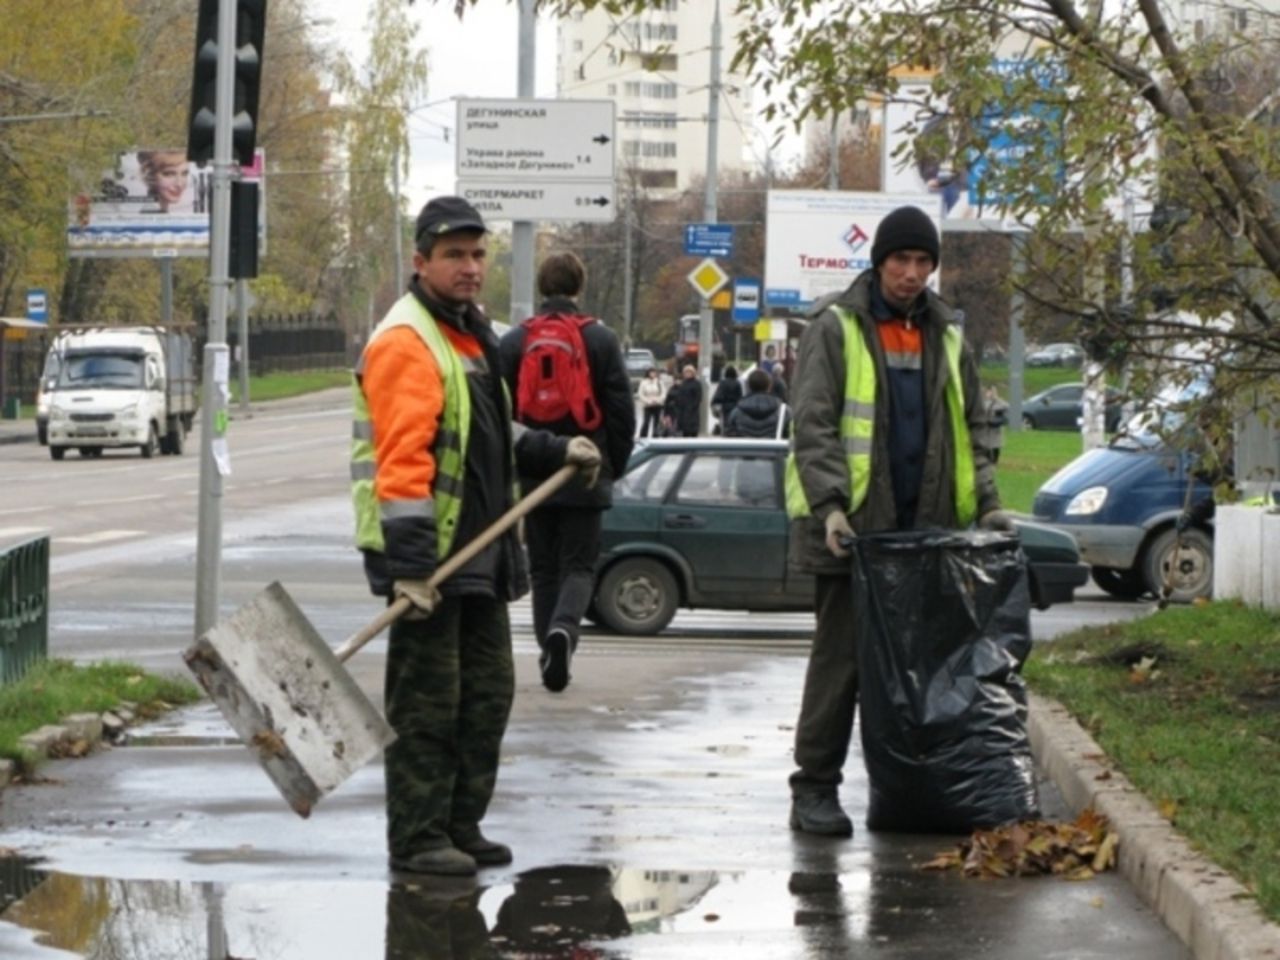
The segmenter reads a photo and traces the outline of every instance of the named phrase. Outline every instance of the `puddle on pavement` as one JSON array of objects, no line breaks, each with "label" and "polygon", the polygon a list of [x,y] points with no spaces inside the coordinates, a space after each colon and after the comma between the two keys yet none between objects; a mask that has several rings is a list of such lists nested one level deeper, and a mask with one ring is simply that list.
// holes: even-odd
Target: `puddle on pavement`
[{"label": "puddle on pavement", "polygon": [[83,877],[47,871],[31,860],[0,859],[0,955],[10,960],[218,958],[375,958],[394,960],[547,957],[625,958],[642,955],[664,935],[794,930],[800,957],[815,925],[839,927],[841,939],[865,932],[867,893],[864,880],[853,875],[655,871],[574,865],[533,869],[496,883],[398,875],[392,884],[315,881],[284,883],[204,883]]}]

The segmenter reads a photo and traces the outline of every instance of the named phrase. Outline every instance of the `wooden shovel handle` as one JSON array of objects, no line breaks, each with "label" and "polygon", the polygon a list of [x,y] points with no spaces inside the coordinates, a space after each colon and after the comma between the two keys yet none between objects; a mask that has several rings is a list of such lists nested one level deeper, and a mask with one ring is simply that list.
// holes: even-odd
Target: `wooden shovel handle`
[{"label": "wooden shovel handle", "polygon": [[[576,465],[566,465],[515,504],[490,526],[449,558],[428,580],[429,585],[437,587],[510,529],[518,521],[546,500],[580,471]],[[370,623],[344,642],[334,653],[338,661],[344,662],[413,606],[407,597],[399,597]]]}]

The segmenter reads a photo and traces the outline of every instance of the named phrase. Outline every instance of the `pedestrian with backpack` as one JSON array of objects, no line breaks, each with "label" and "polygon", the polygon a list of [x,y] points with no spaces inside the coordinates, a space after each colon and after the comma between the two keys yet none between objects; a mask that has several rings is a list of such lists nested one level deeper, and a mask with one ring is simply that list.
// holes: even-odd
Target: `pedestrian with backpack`
[{"label": "pedestrian with backpack", "polygon": [[[525,533],[531,571],[535,636],[541,650],[540,663],[543,684],[550,692],[562,692],[570,681],[570,661],[580,638],[580,624],[592,598],[603,511],[612,505],[612,481],[623,473],[631,453],[636,426],[634,400],[619,341],[608,326],[581,312],[577,303],[587,278],[581,259],[569,251],[548,256],[539,268],[537,282],[543,300],[537,314],[507,332],[501,343],[502,370],[515,405],[517,422],[565,436],[590,438],[603,454],[599,477],[593,487],[575,479],[525,518]],[[537,485],[535,478],[528,478],[527,490]]]}]

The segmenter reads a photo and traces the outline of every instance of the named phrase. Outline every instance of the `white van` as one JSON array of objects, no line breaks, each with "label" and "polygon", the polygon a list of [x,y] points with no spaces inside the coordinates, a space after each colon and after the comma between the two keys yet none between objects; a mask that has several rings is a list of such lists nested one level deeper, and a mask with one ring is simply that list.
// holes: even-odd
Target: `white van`
[{"label": "white van", "polygon": [[47,439],[52,459],[61,461],[69,448],[77,448],[82,456],[99,456],[105,448],[136,447],[148,458],[158,453],[179,455],[194,419],[196,392],[191,335],[184,330],[157,326],[135,327],[82,327],[60,334],[50,352],[57,370],[50,389],[43,380],[41,393],[47,395]]},{"label": "white van", "polygon": [[47,352],[39,380],[36,395],[36,422],[37,440],[42,446],[47,444],[48,413],[51,393],[54,388],[61,365],[62,347],[68,334],[59,334]]}]

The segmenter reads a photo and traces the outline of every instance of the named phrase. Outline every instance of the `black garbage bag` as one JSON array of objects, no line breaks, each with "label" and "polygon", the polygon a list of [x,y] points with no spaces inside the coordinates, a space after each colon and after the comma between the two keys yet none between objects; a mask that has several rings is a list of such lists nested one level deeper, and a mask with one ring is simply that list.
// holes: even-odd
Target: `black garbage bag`
[{"label": "black garbage bag", "polygon": [[859,670],[861,740],[870,784],[867,826],[878,831],[965,833],[1039,815],[1033,760],[1026,730],[1027,692],[1019,671],[1030,650],[1030,593],[1025,557],[1015,536],[991,532],[939,530],[872,535],[857,538],[853,568],[856,647]]}]

